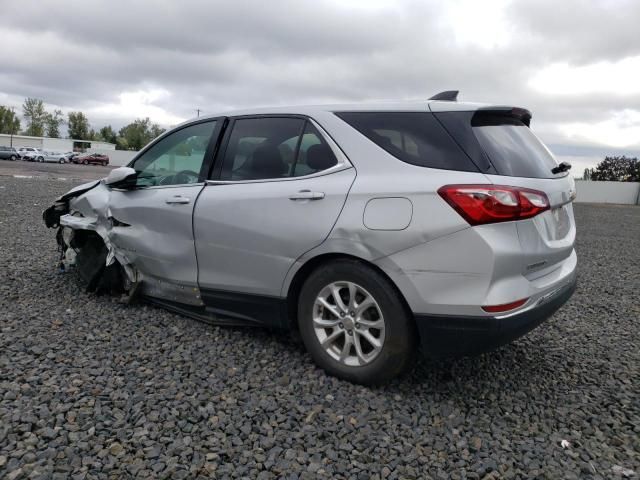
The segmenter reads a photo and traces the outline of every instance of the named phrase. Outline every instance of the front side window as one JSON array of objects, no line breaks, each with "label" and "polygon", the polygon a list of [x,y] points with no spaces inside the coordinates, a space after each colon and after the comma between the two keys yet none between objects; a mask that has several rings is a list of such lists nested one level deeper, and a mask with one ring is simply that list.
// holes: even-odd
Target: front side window
[{"label": "front side window", "polygon": [[187,126],[168,135],[153,145],[137,159],[132,166],[137,172],[136,186],[140,187],[177,185],[198,183],[205,157],[205,153],[216,124],[215,120]]},{"label": "front side window", "polygon": [[296,177],[313,174],[338,164],[335,156],[318,131],[310,122],[300,118],[265,117],[263,118],[247,118],[235,120],[222,163],[221,180],[239,181]]}]

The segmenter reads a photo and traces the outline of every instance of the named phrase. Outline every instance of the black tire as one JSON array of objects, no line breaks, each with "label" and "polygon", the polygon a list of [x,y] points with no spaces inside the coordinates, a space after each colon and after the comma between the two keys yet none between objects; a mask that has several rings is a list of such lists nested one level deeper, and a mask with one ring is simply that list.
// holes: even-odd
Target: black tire
[{"label": "black tire", "polygon": [[60,164],[64,164],[65,162],[64,158],[60,158],[59,161]]},{"label": "black tire", "polygon": [[[315,362],[329,374],[358,384],[371,385],[382,384],[402,374],[414,365],[417,349],[417,335],[414,322],[393,284],[378,271],[362,262],[355,260],[345,259],[331,262],[321,266],[308,277],[301,290],[298,303],[298,325],[303,342]],[[374,298],[381,310],[385,323],[385,337],[381,352],[367,364],[360,366],[349,366],[333,358],[321,345],[313,327],[313,313],[314,303],[321,290],[334,282],[352,282],[363,288]]]},{"label": "black tire", "polygon": [[10,158],[11,161],[16,161],[16,159],[17,159],[15,155],[11,155]]},{"label": "black tire", "polygon": [[44,162],[44,158],[43,157],[39,157],[38,156],[37,161],[41,163]]},{"label": "black tire", "polygon": [[89,162],[87,160],[83,160],[82,164],[84,165],[88,165]]}]

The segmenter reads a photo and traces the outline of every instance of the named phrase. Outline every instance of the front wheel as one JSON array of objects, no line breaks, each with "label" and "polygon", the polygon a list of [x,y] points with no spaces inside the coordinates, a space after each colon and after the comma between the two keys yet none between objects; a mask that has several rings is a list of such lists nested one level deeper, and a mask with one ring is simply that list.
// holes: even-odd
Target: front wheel
[{"label": "front wheel", "polygon": [[64,164],[65,162],[64,158],[60,158],[59,161],[60,164]]},{"label": "front wheel", "polygon": [[81,163],[84,165],[88,165],[88,161],[86,160],[85,160]]},{"label": "front wheel", "polygon": [[16,159],[17,159],[15,155],[11,155],[10,158],[11,161],[16,161]]},{"label": "front wheel", "polygon": [[43,157],[39,157],[38,156],[37,161],[41,163],[44,162],[44,158]]},{"label": "front wheel", "polygon": [[330,374],[357,383],[370,385],[383,383],[403,373],[413,365],[417,348],[415,326],[398,293],[390,281],[375,269],[355,260],[340,260],[324,265],[311,274],[305,283],[300,294],[298,309],[298,320],[301,336],[309,353],[317,364]]}]

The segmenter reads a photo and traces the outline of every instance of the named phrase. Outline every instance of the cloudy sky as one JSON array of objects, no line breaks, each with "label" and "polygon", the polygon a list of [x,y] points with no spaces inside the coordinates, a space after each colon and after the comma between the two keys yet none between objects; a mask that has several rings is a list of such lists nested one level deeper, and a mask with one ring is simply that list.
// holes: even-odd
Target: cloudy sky
[{"label": "cloudy sky", "polygon": [[0,103],[20,109],[25,96],[42,98],[50,108],[85,111],[95,129],[110,123],[116,128],[145,115],[166,127],[196,115],[196,108],[213,113],[240,107],[308,103],[354,102],[401,99],[424,99],[441,90],[459,89],[463,100],[525,106],[534,112],[532,127],[558,156],[573,162],[575,175],[607,153],[640,155],[640,1],[634,0],[447,0],[308,0],[230,1],[172,0],[98,1],[0,0],[2,52],[0,74]]}]

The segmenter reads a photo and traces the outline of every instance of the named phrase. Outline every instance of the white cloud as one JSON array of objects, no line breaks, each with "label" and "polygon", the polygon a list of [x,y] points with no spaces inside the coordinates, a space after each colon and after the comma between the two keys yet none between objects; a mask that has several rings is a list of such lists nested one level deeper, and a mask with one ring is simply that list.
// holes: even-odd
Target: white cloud
[{"label": "white cloud", "polygon": [[447,7],[444,11],[443,20],[453,31],[456,42],[463,46],[473,46],[488,49],[506,46],[511,38],[511,31],[504,11],[511,2],[510,0],[455,0],[447,3]]},{"label": "white cloud", "polygon": [[529,85],[534,89],[543,94],[572,95],[582,95],[602,93],[617,95],[623,95],[640,94],[640,56],[634,56],[625,58],[615,62],[605,61],[579,66],[571,65],[567,63],[554,63],[542,69],[530,80]]},{"label": "white cloud", "polygon": [[611,118],[594,123],[576,122],[568,123],[560,125],[559,128],[565,136],[572,140],[577,140],[587,144],[600,144],[614,147],[625,148],[640,148],[640,111],[632,110],[626,110],[619,112],[615,112]]},{"label": "white cloud", "polygon": [[184,121],[184,118],[176,116],[155,103],[160,102],[165,102],[170,101],[171,93],[165,89],[157,88],[149,88],[123,92],[118,95],[118,101],[111,103],[103,103],[88,110],[87,115],[97,117],[123,119],[140,118],[149,117],[154,122],[164,125],[174,125]]}]

